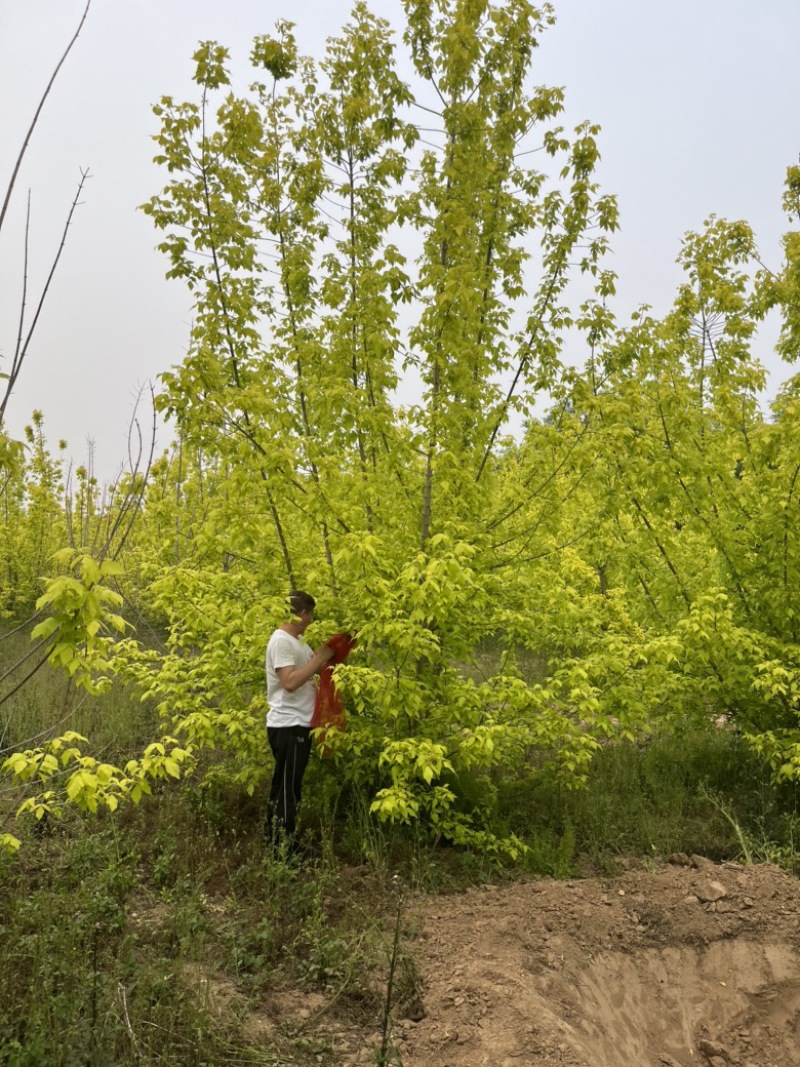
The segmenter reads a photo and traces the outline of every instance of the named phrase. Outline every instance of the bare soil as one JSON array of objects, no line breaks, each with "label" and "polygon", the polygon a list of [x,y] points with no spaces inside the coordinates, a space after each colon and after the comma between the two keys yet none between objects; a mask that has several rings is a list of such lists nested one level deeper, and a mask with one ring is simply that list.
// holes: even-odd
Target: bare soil
[{"label": "bare soil", "polygon": [[[676,856],[671,862],[628,871],[616,878],[518,883],[507,887],[485,886],[454,895],[414,899],[407,907],[404,946],[414,957],[419,978],[417,992],[395,1006],[391,1033],[394,1061],[406,1067],[745,1067],[792,1067],[800,1064],[800,882],[774,865],[715,864],[700,857]],[[366,1027],[346,1005],[326,1000],[326,995],[295,992],[269,996],[245,1021],[254,1042],[275,1048],[276,1033],[293,1029],[319,1062],[346,1067],[374,1067],[381,1037],[374,1014]]]},{"label": "bare soil", "polygon": [[675,857],[678,861],[654,871],[637,870],[613,880],[549,881],[469,891],[462,896],[428,902],[418,949],[425,1015],[419,1022],[397,1020],[394,1033],[405,1067],[556,1067],[672,1067],[707,1064],[711,1067],[789,1067],[800,1063],[800,941],[798,926],[800,882],[773,866],[714,865],[700,858]]}]

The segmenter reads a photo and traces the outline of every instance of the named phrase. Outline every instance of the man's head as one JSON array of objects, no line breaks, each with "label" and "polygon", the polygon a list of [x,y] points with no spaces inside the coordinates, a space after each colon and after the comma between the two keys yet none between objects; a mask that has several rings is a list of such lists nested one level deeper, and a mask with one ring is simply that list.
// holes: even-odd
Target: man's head
[{"label": "man's head", "polygon": [[288,596],[287,600],[292,616],[291,622],[298,632],[302,633],[312,621],[313,613],[316,603],[311,595],[303,591],[293,589]]}]

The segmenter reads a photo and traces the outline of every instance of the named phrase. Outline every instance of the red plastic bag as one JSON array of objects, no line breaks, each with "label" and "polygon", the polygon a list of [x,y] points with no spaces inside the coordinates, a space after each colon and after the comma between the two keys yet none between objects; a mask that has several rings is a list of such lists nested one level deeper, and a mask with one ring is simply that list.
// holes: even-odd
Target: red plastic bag
[{"label": "red plastic bag", "polygon": [[352,634],[336,634],[325,643],[333,650],[333,656],[325,665],[320,672],[311,727],[322,731],[318,736],[320,755],[327,756],[332,753],[324,741],[329,730],[338,730],[343,732],[346,728],[345,709],[340,695],[335,688],[333,678],[333,668],[346,659],[356,642]]}]

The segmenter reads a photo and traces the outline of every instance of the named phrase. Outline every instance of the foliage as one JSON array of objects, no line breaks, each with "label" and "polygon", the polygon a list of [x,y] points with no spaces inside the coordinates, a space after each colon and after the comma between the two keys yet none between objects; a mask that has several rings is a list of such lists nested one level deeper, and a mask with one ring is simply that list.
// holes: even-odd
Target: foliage
[{"label": "foliage", "polygon": [[90,692],[98,692],[109,685],[108,677],[95,678],[96,673],[108,669],[107,655],[112,644],[107,632],[112,629],[122,634],[126,628],[124,619],[110,609],[122,607],[122,595],[107,586],[107,580],[122,573],[122,568],[109,559],[98,564],[88,553],[77,553],[71,549],[65,549],[54,555],[54,561],[66,568],[67,574],[45,579],[45,591],[36,603],[37,610],[50,609],[48,617],[33,628],[32,639],[54,640],[49,662],[63,667],[76,684]]},{"label": "foliage", "polygon": [[[14,474],[6,495],[11,562],[28,568],[0,589],[11,613],[37,583],[45,544],[65,524],[73,545],[39,603],[51,615],[34,631],[77,684],[93,691],[112,670],[157,709],[169,739],[120,770],[79,753],[68,757],[69,771],[93,783],[73,798],[102,808],[176,766],[199,768],[208,790],[226,785],[257,798],[270,768],[264,735],[263,649],[293,587],[309,588],[319,600],[313,642],[338,629],[358,633],[358,648],[333,676],[348,712],[348,729],[327,744],[333,759],[317,777],[391,832],[406,825],[430,844],[452,844],[519,861],[530,846],[501,804],[507,783],[528,775],[571,794],[585,787],[607,748],[646,744],[651,737],[731,727],[781,781],[800,778],[798,595],[800,591],[798,380],[787,380],[767,417],[758,405],[765,374],[757,357],[758,327],[768,313],[781,315],[780,352],[789,360],[797,354],[798,233],[786,233],[782,269],[767,269],[748,223],[711,217],[681,245],[682,282],[669,313],[658,319],[645,307],[624,325],[613,315],[614,279],[603,258],[618,222],[616,202],[597,188],[598,128],[562,129],[563,90],[535,85],[535,51],[554,14],[548,4],[407,0],[403,39],[413,77],[402,81],[392,29],[360,3],[318,61],[302,56],[288,21],[252,44],[253,85],[237,93],[224,46],[205,41],[195,55],[198,101],[160,101],[157,161],[167,170],[166,187],[143,207],[160,233],[169,273],[194,295],[193,327],[187,359],[163,375],[157,407],[175,422],[177,445],[143,477],[132,475],[123,498],[104,501],[85,470],[63,515],[56,504],[64,474],[32,430],[29,489]],[[6,770],[47,787],[57,740],[17,747]],[[124,634],[122,591],[130,614],[164,631],[163,644]],[[576,843],[565,823],[552,867],[566,870]],[[788,170],[784,207],[797,214],[798,168]],[[44,790],[25,810],[53,814],[61,803]],[[574,310],[573,281],[590,295]]]},{"label": "foliage", "polygon": [[0,463],[0,619],[20,619],[30,612],[41,591],[40,578],[54,552],[63,546],[67,536],[64,509],[63,441],[60,445],[58,457],[53,457],[48,449],[44,432],[44,420],[41,412],[34,412],[31,423],[26,429],[26,451],[20,450],[17,463],[6,466]]},{"label": "foliage", "polygon": [[[60,817],[65,801],[92,814],[103,808],[115,811],[122,797],[129,797],[135,803],[151,791],[149,781],[166,778],[179,779],[191,763],[191,747],[182,747],[170,736],[147,746],[141,758],[128,760],[123,770],[81,752],[77,745],[88,739],[70,730],[34,748],[13,751],[0,768],[17,786],[34,786],[38,791],[22,800],[16,808],[16,817],[31,816],[39,823],[48,817]],[[108,655],[112,643],[107,630],[125,631],[125,621],[110,609],[121,607],[122,596],[107,586],[108,579],[122,572],[120,566],[107,559],[98,564],[87,554],[65,548],[53,558],[67,569],[65,574],[45,580],[46,590],[37,603],[40,613],[49,608],[48,617],[34,627],[32,639],[52,643],[49,662],[62,668],[76,685],[91,693],[101,692],[111,684],[109,676],[96,674],[109,668]],[[12,835],[3,835],[0,844],[7,852],[18,849],[19,841]]]},{"label": "foliage", "polygon": [[[61,838],[39,840],[39,853],[0,870],[0,923],[8,957],[0,981],[0,1058],[4,1064],[62,1067],[75,1063],[158,1064],[246,1063],[273,1064],[276,1058],[250,1047],[237,1028],[233,1013],[222,1023],[211,1005],[198,950],[209,912],[207,901],[187,884],[173,904],[160,905],[141,872],[143,837],[117,826],[94,827],[89,831],[73,825]],[[173,1036],[163,1041],[165,1030]]]},{"label": "foliage", "polygon": [[522,865],[533,873],[561,878],[579,874],[619,872],[621,862],[668,857],[674,853],[699,854],[718,860],[739,859],[744,862],[779,862],[790,870],[796,866],[797,794],[795,785],[776,785],[768,768],[732,729],[707,728],[677,736],[662,732],[645,744],[604,745],[593,762],[583,791],[565,791],[532,766],[525,774],[507,775],[500,784],[499,813],[510,829],[521,833],[528,847]]},{"label": "foliage", "polygon": [[[135,804],[151,792],[151,781],[179,779],[192,767],[192,749],[180,747],[174,738],[167,737],[148,745],[140,758],[128,760],[123,770],[82,753],[76,745],[88,739],[70,730],[34,749],[15,752],[4,761],[0,770],[25,792],[31,792],[29,786],[38,790],[19,802],[15,812],[18,819],[30,816],[37,822],[46,822],[48,818],[61,818],[66,802],[82,811],[94,814],[103,809],[115,812],[122,798],[128,797]],[[0,836],[0,850],[13,853],[19,848],[20,840],[9,833]]]}]

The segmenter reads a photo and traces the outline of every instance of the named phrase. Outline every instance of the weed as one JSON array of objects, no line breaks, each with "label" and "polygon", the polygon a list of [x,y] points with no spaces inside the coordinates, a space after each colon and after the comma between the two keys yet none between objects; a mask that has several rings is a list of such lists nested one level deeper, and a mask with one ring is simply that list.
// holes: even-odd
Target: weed
[{"label": "weed", "polygon": [[763,766],[741,744],[734,732],[715,730],[675,737],[659,736],[646,745],[623,744],[605,747],[593,761],[586,788],[570,793],[536,772],[500,783],[499,810],[511,830],[521,836],[530,849],[522,864],[533,873],[565,877],[586,866],[601,873],[614,873],[619,856],[653,857],[682,851],[724,858],[742,851],[734,825],[709,801],[707,790],[722,798],[741,826],[761,840],[766,837],[789,849],[794,792],[775,788]]},{"label": "weed", "polygon": [[762,863],[772,863],[794,872],[797,868],[800,857],[796,847],[796,819],[794,815],[785,813],[782,820],[785,830],[786,844],[781,844],[769,836],[763,820],[759,822],[756,830],[750,830],[743,826],[731,804],[718,794],[709,789],[705,788],[702,793],[715,810],[719,813],[732,829],[739,848],[737,858],[747,864]]},{"label": "weed", "polygon": [[334,876],[331,868],[324,866],[317,869],[309,880],[310,889],[300,924],[300,929],[293,943],[293,953],[297,973],[304,982],[323,988],[341,979],[344,972],[348,955],[348,945],[325,910],[326,897],[331,889]]},{"label": "weed", "polygon": [[391,1041],[391,1013],[393,998],[395,977],[399,956],[401,928],[404,900],[402,890],[398,883],[397,890],[397,900],[393,939],[390,953],[381,1034],[381,1044],[376,1059],[376,1067],[388,1067],[395,1060],[400,1060],[394,1055],[394,1051]]}]

